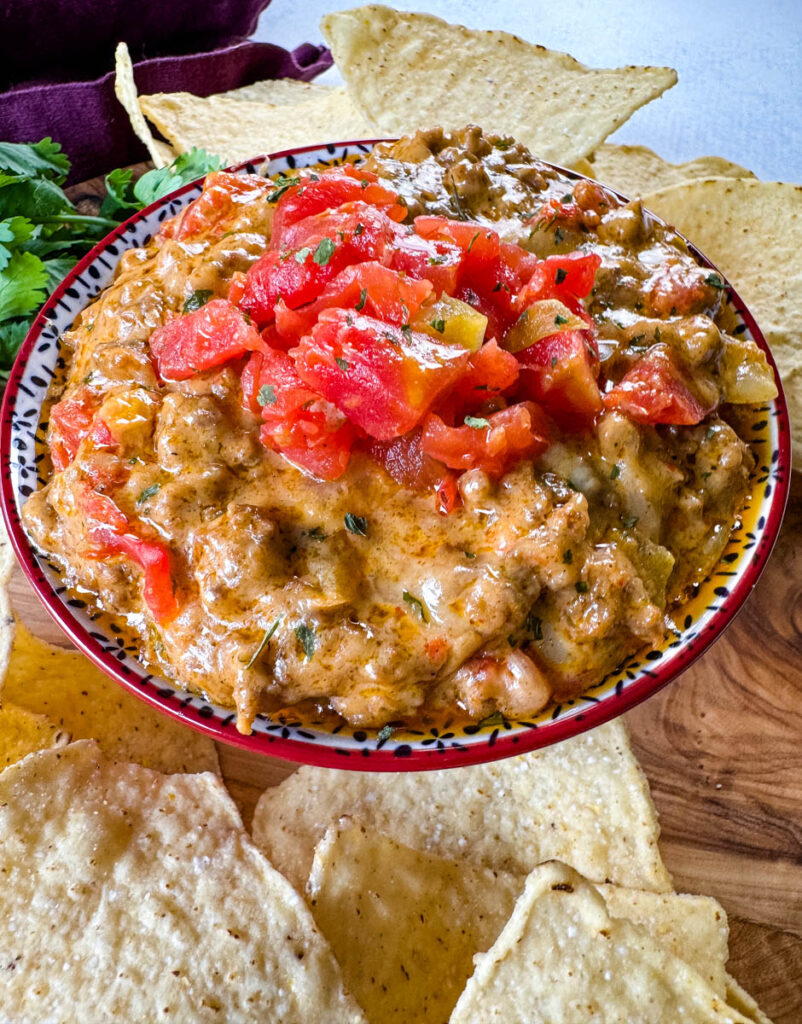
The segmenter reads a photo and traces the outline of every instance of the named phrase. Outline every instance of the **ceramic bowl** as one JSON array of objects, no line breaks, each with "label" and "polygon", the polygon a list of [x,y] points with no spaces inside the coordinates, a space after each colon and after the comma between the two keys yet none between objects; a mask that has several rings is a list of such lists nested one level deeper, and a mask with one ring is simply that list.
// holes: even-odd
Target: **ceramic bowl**
[{"label": "ceramic bowl", "polygon": [[[334,727],[310,716],[279,720],[260,714],[249,736],[237,732],[232,710],[214,705],[149,673],[137,659],[137,649],[108,627],[79,599],[67,592],[57,569],[34,551],[20,524],[19,510],[29,495],[44,483],[37,470],[44,446],[47,424],[40,413],[48,386],[61,360],[59,336],[110,281],[123,250],[146,244],[165,219],[177,213],[201,192],[200,180],[147,207],[114,230],[78,263],[45,304],[23,345],[9,379],[1,414],[2,502],[6,524],[22,568],[48,611],[71,639],[99,667],[122,686],[166,714],[218,740],[264,754],[317,765],[368,770],[421,770],[479,763],[551,745],[618,716],[673,681],[720,636],[749,595],[766,563],[780,526],[789,487],[790,455],[788,415],[783,395],[756,410],[745,435],[756,456],[749,497],[739,522],[717,566],[680,610],[677,632],[669,634],[661,645],[628,658],[620,667],[581,695],[525,720],[501,720],[495,715],[485,726],[448,724],[428,730],[400,728],[389,735],[340,724]],[[370,152],[371,142],[350,142],[308,147],[259,159],[236,167],[270,175],[315,163],[331,164]],[[739,319],[736,331],[754,339],[775,366],[763,336],[739,296],[729,285],[725,296]],[[703,265],[714,266],[690,246]]]}]

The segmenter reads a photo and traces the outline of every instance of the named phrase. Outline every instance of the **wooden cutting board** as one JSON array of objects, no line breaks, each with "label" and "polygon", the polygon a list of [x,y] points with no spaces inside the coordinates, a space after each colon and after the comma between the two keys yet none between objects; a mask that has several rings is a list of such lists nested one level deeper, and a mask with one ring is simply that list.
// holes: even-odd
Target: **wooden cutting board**
[{"label": "wooden cutting board", "polygon": [[[626,716],[637,754],[649,778],[661,819],[663,855],[679,890],[716,896],[731,916],[730,970],[777,1024],[802,1023],[802,475],[794,474],[791,497],[782,532],[764,575],[735,622],[721,640],[676,681]],[[248,826],[259,794],[291,773],[297,766],[218,744],[224,778]],[[55,643],[70,647],[70,642],[51,620],[18,569],[12,581],[12,600],[17,612],[35,633]]]},{"label": "wooden cutting board", "polygon": [[[777,545],[759,584],[723,638],[676,681],[626,716],[637,755],[649,778],[662,825],[662,851],[678,890],[715,896],[730,917],[730,971],[777,1024],[802,1024],[802,474],[794,474],[787,515]],[[248,827],[260,792],[295,771],[294,763],[267,758],[218,744],[223,775]],[[52,621],[18,569],[12,581],[12,600],[18,615],[41,637],[67,647],[72,644]],[[105,190],[101,178],[70,189],[72,201],[91,206]],[[135,173],[150,165],[136,165]]]}]

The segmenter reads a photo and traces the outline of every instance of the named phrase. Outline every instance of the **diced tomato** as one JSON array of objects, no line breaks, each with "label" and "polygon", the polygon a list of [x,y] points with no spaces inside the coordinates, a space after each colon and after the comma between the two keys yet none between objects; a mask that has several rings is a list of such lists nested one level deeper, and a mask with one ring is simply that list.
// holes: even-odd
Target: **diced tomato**
[{"label": "diced tomato", "polygon": [[493,477],[500,477],[514,464],[524,458],[531,458],[545,450],[548,445],[548,426],[542,413],[532,402],[522,402],[478,420],[474,425],[448,427],[438,415],[430,414],[424,422],[422,444],[424,452],[452,469],[463,470],[478,468]]},{"label": "diced tomato", "polygon": [[314,326],[321,312],[328,308],[358,309],[387,323],[401,324],[408,323],[432,290],[431,282],[412,280],[376,262],[372,261],[346,267],[329,283],[316,301],[297,310],[291,310],[280,300],[275,307],[276,329],[282,337],[295,343]]},{"label": "diced tomato", "polygon": [[418,216],[414,222],[414,229],[416,234],[427,240],[439,240],[451,242],[461,249],[463,254],[460,267],[459,284],[470,286],[482,293],[493,284],[489,284],[499,263],[500,249],[500,240],[496,232],[476,223],[451,220],[447,218],[434,216]]},{"label": "diced tomato", "polygon": [[442,465],[423,453],[421,439],[421,428],[419,427],[403,435],[382,442],[371,438],[366,443],[367,451],[379,462],[397,483],[417,491],[436,489],[443,477],[445,470]]},{"label": "diced tomato", "polygon": [[486,291],[481,292],[468,285],[462,285],[455,291],[455,297],[472,306],[487,318],[487,325],[485,334],[488,339],[495,338],[503,338],[518,316],[514,313],[511,318],[507,316],[505,309],[506,301],[495,302],[497,297]]},{"label": "diced tomato", "polygon": [[592,290],[596,274],[601,264],[601,258],[595,253],[587,254],[574,252],[568,254],[551,256],[537,264],[529,280],[519,293],[516,300],[516,307],[520,313],[535,301],[550,298],[557,298],[575,312],[584,312],[578,300],[587,296]]},{"label": "diced tomato", "polygon": [[53,405],[50,411],[50,451],[54,469],[59,472],[72,462],[82,441],[91,431],[99,402],[88,387],[82,386],[71,396]]},{"label": "diced tomato", "polygon": [[264,343],[258,332],[250,325],[241,312],[224,299],[213,299],[197,310],[172,320],[154,331],[150,338],[151,353],[156,362],[158,373],[163,380],[185,380],[200,372],[211,369],[248,352],[265,348]]},{"label": "diced tomato", "polygon": [[278,249],[283,243],[283,235],[287,227],[312,215],[341,206],[345,203],[357,201],[384,209],[388,216],[395,221],[402,221],[406,215],[406,208],[398,202],[397,194],[379,183],[374,175],[353,168],[335,167],[319,173],[304,173],[299,184],[289,187],[277,201],[272,228],[271,249]]},{"label": "diced tomato", "polygon": [[242,271],[236,271],[231,278],[227,297],[229,302],[234,306],[238,306],[245,290],[246,274]]},{"label": "diced tomato", "polygon": [[603,406],[597,381],[598,365],[590,345],[588,332],[575,330],[562,332],[543,339],[517,354],[520,367],[520,393],[540,403],[558,424],[565,430],[580,430],[589,427]]},{"label": "diced tomato", "polygon": [[273,321],[277,302],[280,297],[289,309],[295,309],[317,299],[324,287],[348,265],[369,261],[384,263],[388,244],[397,234],[398,228],[381,210],[359,203],[351,203],[339,210],[310,217],[290,227],[287,232],[298,234],[281,252],[269,251],[247,271],[244,293],[239,304],[261,326]]},{"label": "diced tomato", "polygon": [[171,230],[163,230],[163,236],[183,240],[200,235],[216,236],[222,234],[236,206],[263,200],[266,193],[276,188],[272,182],[257,175],[235,174],[222,171],[207,174],[202,194],[189,205],[172,224]]},{"label": "diced tomato", "polygon": [[577,229],[582,221],[582,211],[578,205],[572,201],[564,202],[555,197],[544,203],[541,207],[526,223],[533,230],[547,230],[553,227],[572,229]]},{"label": "diced tomato", "polygon": [[714,407],[702,404],[689,387],[687,380],[666,346],[658,345],[649,350],[625,375],[619,383],[604,396],[604,408],[620,411],[630,419],[645,424],[660,424],[693,425],[699,423]]},{"label": "diced tomato", "polygon": [[175,617],[179,610],[172,579],[169,550],[159,541],[143,539],[132,530],[128,519],[111,498],[87,487],[79,493],[78,503],[85,520],[87,535],[92,545],[86,556],[93,558],[104,558],[112,554],[121,554],[127,557],[143,571],[143,599],[157,623],[164,623]]},{"label": "diced tomato", "polygon": [[469,352],[460,346],[447,345],[427,334],[386,324],[374,318],[337,309],[322,311],[316,327],[291,352],[301,377],[337,406],[350,420],[372,437],[387,440],[409,431],[419,423],[436,397],[459,377],[469,358]]},{"label": "diced tomato", "polygon": [[438,405],[438,410],[447,422],[454,418],[461,418],[467,413],[473,412],[511,389],[518,379],[520,367],[519,362],[513,354],[500,348],[495,340],[491,338],[472,354],[464,372],[448,394]]},{"label": "diced tomato", "polygon": [[462,503],[457,483],[457,474],[450,470],[446,470],[443,478],[437,488],[438,503],[440,512],[445,515],[449,514]]},{"label": "diced tomato", "polygon": [[457,287],[457,280],[462,258],[462,249],[450,242],[439,240],[426,240],[414,234],[398,236],[389,266],[419,280],[427,280],[431,282],[436,293],[454,295]]},{"label": "diced tomato", "polygon": [[255,412],[260,412],[263,420],[260,437],[265,446],[280,452],[302,468],[325,479],[337,479],[346,469],[355,435],[354,428],[336,408],[300,378],[290,357],[285,352],[270,349],[252,355],[245,368],[242,379],[244,405]]}]

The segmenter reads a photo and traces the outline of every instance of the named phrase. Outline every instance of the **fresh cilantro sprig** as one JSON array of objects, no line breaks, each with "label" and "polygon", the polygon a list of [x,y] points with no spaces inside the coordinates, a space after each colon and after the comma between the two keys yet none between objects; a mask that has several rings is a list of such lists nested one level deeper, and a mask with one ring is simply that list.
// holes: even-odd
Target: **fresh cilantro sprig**
[{"label": "fresh cilantro sprig", "polygon": [[106,194],[97,215],[79,213],[62,188],[70,169],[70,162],[60,145],[48,137],[32,144],[0,142],[0,392],[5,384],[13,360],[38,310],[52,290],[84,254],[122,220],[143,207],[212,170],[219,169],[222,161],[200,149],[181,154],[170,166],[146,172],[134,183],[131,169],[118,169],[105,176]]}]

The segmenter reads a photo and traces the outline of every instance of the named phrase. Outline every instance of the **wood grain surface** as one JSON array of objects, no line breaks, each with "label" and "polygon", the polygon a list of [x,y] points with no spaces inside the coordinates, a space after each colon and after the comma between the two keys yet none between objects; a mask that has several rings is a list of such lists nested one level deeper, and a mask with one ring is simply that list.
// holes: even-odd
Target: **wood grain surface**
[{"label": "wood grain surface", "polygon": [[[802,475],[795,474],[787,515],[777,546],[755,591],[723,638],[673,684],[626,715],[636,752],[648,776],[661,819],[663,855],[679,890],[716,896],[731,916],[730,970],[777,1024],[802,1024]],[[224,777],[248,827],[258,795],[296,770],[294,763],[261,757],[231,746],[217,745]],[[19,615],[40,637],[69,646],[18,570],[12,582],[12,600]]]},{"label": "wood grain surface", "polygon": [[[802,475],[794,473],[788,510],[779,540],[763,576],[738,617],[718,643],[671,685],[626,715],[636,753],[647,774],[661,819],[663,856],[679,890],[717,897],[730,916],[730,972],[757,1000],[775,1024],[802,1024]],[[264,757],[218,744],[222,772],[248,827],[262,789],[276,784],[296,769],[293,763]],[[18,614],[34,632],[53,643],[71,644],[48,615],[18,569],[12,581],[12,600]],[[98,180],[71,190],[72,198],[90,205],[103,188]]]}]

